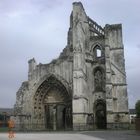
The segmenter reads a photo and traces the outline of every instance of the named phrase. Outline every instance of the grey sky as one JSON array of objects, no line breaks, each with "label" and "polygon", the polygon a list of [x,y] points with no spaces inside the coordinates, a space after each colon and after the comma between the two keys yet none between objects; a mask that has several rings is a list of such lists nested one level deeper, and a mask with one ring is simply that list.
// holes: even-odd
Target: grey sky
[{"label": "grey sky", "polygon": [[[35,57],[38,63],[47,63],[51,61],[51,59],[58,57],[63,48],[65,47],[67,39],[67,33],[69,25],[69,18],[72,8],[72,4],[73,0],[0,0],[0,68],[0,107],[11,107],[14,105],[16,97],[16,93],[21,84],[21,82],[27,80],[28,70],[28,59]],[[121,23],[123,24],[123,36],[125,51],[126,68],[127,76],[128,89],[129,99],[129,106],[134,108],[135,101],[140,98],[140,67],[139,65],[140,59],[140,0],[119,0],[115,1],[111,0],[81,0],[84,6],[86,12],[88,16],[89,16],[99,24],[103,26],[106,24]]]}]

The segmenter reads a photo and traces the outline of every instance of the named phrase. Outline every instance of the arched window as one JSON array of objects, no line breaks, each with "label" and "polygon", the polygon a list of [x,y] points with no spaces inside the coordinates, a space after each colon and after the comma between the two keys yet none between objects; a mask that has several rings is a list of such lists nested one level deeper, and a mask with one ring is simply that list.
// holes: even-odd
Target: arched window
[{"label": "arched window", "polygon": [[101,57],[101,49],[97,48],[96,51],[96,57]]},{"label": "arched window", "polygon": [[94,75],[94,79],[95,91],[103,91],[104,87],[104,76],[103,72],[99,69],[97,69],[96,71],[95,69]]},{"label": "arched window", "polygon": [[100,58],[102,55],[101,47],[98,45],[96,45],[93,49],[94,58]]}]

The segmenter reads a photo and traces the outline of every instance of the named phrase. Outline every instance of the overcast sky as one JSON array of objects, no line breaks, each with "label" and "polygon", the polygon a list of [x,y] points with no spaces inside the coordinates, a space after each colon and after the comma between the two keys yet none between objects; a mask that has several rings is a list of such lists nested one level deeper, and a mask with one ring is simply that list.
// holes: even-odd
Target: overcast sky
[{"label": "overcast sky", "polygon": [[[73,0],[0,0],[0,107],[13,107],[16,99],[16,93],[20,86],[22,82],[27,80],[28,70],[28,60],[34,57],[38,63],[48,63],[54,58],[58,57],[63,48],[65,47],[67,39],[67,33],[69,25],[69,18],[72,8],[72,4]],[[106,24],[123,23],[123,37],[125,52],[126,71],[127,77],[128,88],[129,102],[129,107],[134,107],[136,100],[140,99],[140,1],[138,0],[81,0],[88,16],[89,16],[99,24],[103,26]]]}]

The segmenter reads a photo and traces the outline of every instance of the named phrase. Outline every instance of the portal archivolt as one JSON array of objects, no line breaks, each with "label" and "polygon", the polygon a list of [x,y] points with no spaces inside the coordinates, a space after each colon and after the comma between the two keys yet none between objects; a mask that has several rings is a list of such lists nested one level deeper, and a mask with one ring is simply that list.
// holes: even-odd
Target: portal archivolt
[{"label": "portal archivolt", "polygon": [[71,127],[72,123],[72,103],[71,94],[68,93],[68,89],[63,85],[61,81],[60,81],[53,75],[52,75],[46,79],[38,88],[34,97],[34,115],[37,123],[44,124],[44,127],[48,129],[54,129],[52,130],[58,129],[62,129],[67,127]]}]

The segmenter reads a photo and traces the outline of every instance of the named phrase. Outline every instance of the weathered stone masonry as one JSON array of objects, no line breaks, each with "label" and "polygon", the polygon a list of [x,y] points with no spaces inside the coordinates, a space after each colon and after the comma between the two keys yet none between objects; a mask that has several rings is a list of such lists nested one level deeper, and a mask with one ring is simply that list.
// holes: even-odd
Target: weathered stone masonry
[{"label": "weathered stone masonry", "polygon": [[[23,82],[17,94],[17,98],[15,106],[15,114],[19,117],[21,122],[29,125],[33,129],[53,129],[53,130],[73,127],[75,130],[80,123],[81,126],[88,125],[95,126],[98,128],[106,128],[114,127],[118,123],[129,123],[127,89],[125,67],[124,54],[124,50],[122,38],[122,28],[121,24],[109,25],[108,24],[103,28],[87,16],[82,4],[76,1],[73,5],[73,9],[70,18],[70,27],[68,33],[67,45],[59,57],[48,64],[37,64],[34,58],[29,61],[28,81]],[[30,124],[36,124],[35,128]]]}]

